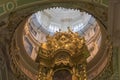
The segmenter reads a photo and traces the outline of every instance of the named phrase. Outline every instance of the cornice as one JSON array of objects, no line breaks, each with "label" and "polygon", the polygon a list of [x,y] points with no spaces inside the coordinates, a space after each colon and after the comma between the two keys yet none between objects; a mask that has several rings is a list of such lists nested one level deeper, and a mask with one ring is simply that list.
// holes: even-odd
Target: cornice
[{"label": "cornice", "polygon": [[19,8],[21,8],[31,5],[35,5],[37,3],[43,3],[52,2],[50,3],[54,2],[52,3],[56,2],[60,2],[58,3],[63,2],[73,2],[71,1],[78,2],[86,2],[93,3],[98,5],[102,5],[103,6],[108,7],[108,0],[33,0],[35,1],[31,0],[26,1],[22,0],[11,0],[7,1],[9,0],[3,0],[5,1],[0,1],[0,7],[1,11],[0,12],[0,16],[4,15],[5,14],[13,11]]}]

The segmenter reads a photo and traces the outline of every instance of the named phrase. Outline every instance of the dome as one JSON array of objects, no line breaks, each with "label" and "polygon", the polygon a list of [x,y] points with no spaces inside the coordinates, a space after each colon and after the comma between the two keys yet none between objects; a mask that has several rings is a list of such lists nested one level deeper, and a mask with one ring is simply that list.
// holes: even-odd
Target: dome
[{"label": "dome", "polygon": [[90,52],[90,56],[87,60],[87,62],[90,62],[95,56],[99,50],[102,36],[101,33],[100,28],[97,22],[93,16],[85,12],[81,12],[80,10],[74,9],[70,9],[59,7],[60,8],[56,7],[55,8],[51,8],[45,9],[41,11],[39,11],[31,15],[28,20],[25,26],[25,32],[27,32],[29,33],[29,37],[28,35],[24,35],[24,45],[27,52],[33,60],[36,60],[37,52],[38,52],[38,48],[40,45],[40,43],[42,43],[46,41],[46,36],[48,35],[52,36],[53,35],[57,32],[61,31],[62,32],[66,32],[68,30],[68,26],[70,28],[72,32],[76,32],[81,36],[85,38],[86,42],[86,44]]},{"label": "dome", "polygon": [[82,33],[90,22],[91,21],[95,22],[93,21],[95,21],[93,17],[87,13],[85,12],[80,12],[80,11],[76,9],[77,10],[71,9],[62,8],[60,7],[61,8],[56,7],[58,8],[53,8],[42,10],[44,11],[39,11],[32,15],[31,18],[33,21],[33,22],[37,28],[40,28],[41,27],[45,29],[46,31],[46,33],[53,34],[57,31],[67,31],[67,27],[70,27],[73,32],[78,32],[78,31]]}]

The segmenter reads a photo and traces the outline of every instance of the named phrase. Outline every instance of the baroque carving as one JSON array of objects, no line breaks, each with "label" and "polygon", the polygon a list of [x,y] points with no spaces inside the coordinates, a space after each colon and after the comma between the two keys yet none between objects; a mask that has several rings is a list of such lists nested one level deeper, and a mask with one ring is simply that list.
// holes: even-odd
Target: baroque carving
[{"label": "baroque carving", "polygon": [[[41,43],[39,54],[41,54],[47,57],[51,56],[52,57],[54,55],[55,51],[62,49],[64,49],[70,51],[70,54],[71,56],[75,54],[80,54],[84,45],[85,45],[85,39],[79,36],[77,32],[75,33],[74,33],[70,30],[67,32],[55,32],[57,33],[53,36],[52,37],[48,35],[47,38],[47,42],[45,43]],[[87,52],[86,54],[88,54]]]},{"label": "baroque carving", "polygon": [[[47,39],[47,41],[43,43],[41,43],[38,54],[39,56],[39,58],[43,58],[43,59],[48,58],[51,60],[49,62],[53,65],[51,65],[44,61],[39,60],[40,65],[39,69],[38,80],[47,80],[51,79],[52,80],[53,76],[51,75],[54,75],[56,70],[68,69],[71,72],[72,78],[71,80],[85,80],[87,79],[86,74],[86,60],[89,56],[89,53],[87,47],[86,47],[84,38],[77,34],[79,33],[75,32],[77,33],[73,33],[68,27],[68,32],[56,32],[53,36],[49,36],[48,34]],[[49,71],[50,73],[50,74],[48,73]],[[50,78],[47,77],[49,76]],[[44,55],[44,58],[43,57]],[[48,66],[45,66],[46,65]],[[42,66],[44,67],[41,67]]]}]

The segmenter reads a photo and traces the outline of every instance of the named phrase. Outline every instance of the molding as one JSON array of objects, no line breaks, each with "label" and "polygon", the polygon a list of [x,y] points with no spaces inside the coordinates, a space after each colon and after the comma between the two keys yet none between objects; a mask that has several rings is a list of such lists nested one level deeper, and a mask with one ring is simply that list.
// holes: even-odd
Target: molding
[{"label": "molding", "polygon": [[[20,1],[14,0],[10,0],[8,1],[3,2],[5,1],[3,1],[1,5],[5,4],[4,5],[6,13],[5,11],[5,13],[1,13],[0,16],[2,16],[2,15],[16,10],[22,8],[32,5],[34,5],[40,3],[48,3],[48,2],[52,3],[56,2],[54,3],[59,2],[59,3],[62,2],[74,2],[72,1],[77,2],[83,2],[92,3],[98,5],[105,6],[103,7],[108,7],[108,4],[105,4],[103,0],[78,0],[80,1],[76,0],[65,0],[67,1],[59,0],[55,0],[51,1],[47,0],[35,1],[30,0],[28,1],[22,1],[24,0]],[[10,6],[11,6],[11,8],[7,7]],[[107,3],[109,2],[107,1],[106,1]]]}]

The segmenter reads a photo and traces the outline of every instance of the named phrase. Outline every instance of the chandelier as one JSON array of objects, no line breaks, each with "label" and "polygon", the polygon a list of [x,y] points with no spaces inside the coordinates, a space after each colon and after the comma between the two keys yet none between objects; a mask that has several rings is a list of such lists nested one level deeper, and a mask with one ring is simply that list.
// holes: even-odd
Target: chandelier
[{"label": "chandelier", "polygon": [[43,43],[40,44],[38,55],[39,64],[39,68],[38,79],[36,80],[87,80],[86,73],[86,60],[89,56],[89,52],[87,46],[85,44],[85,39],[82,37],[76,32],[75,33],[73,32],[68,28],[68,31],[66,32],[60,32],[62,31],[56,32],[53,36],[49,36],[49,35],[46,37],[47,41]]}]

